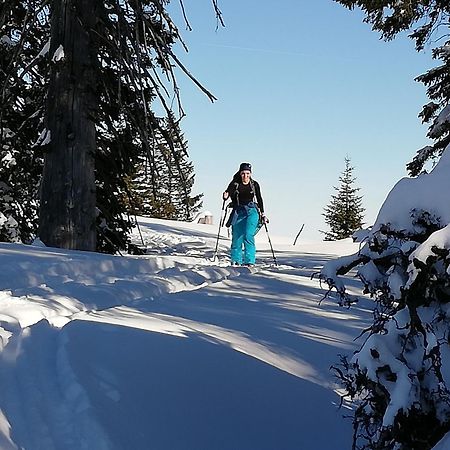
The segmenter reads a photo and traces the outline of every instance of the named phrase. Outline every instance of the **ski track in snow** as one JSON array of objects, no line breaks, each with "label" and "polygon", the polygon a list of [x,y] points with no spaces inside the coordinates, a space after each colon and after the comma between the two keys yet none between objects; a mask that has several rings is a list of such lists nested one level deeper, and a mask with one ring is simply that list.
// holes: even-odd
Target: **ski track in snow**
[{"label": "ski track in snow", "polygon": [[[328,255],[305,255],[279,254],[279,267],[272,267],[272,254],[266,250],[258,253],[262,264],[254,268],[231,268],[224,257],[227,246],[221,242],[218,261],[211,261],[215,241],[213,233],[200,232],[187,235],[185,230],[157,222],[140,229],[144,246],[150,249],[146,255],[121,257],[7,244],[0,245],[0,356],[0,385],[3,393],[0,402],[0,449],[105,449],[126,448],[118,436],[115,440],[107,433],[109,420],[98,406],[106,402],[123,402],[124,386],[113,372],[100,364],[81,370],[79,349],[68,351],[82,338],[83,322],[95,340],[115,327],[150,332],[194,342],[201,341],[236,351],[300,379],[329,390],[335,389],[331,376],[323,367],[314,367],[311,352],[327,347],[350,351],[355,346],[351,341],[362,325],[361,314],[368,316],[364,308],[346,311],[327,301],[326,307],[317,305],[324,293],[313,276]],[[132,448],[144,448],[142,438],[135,435]],[[334,329],[326,329],[329,319],[338,322]],[[186,443],[177,448],[194,448]],[[310,342],[310,347],[302,347],[302,342]]]}]

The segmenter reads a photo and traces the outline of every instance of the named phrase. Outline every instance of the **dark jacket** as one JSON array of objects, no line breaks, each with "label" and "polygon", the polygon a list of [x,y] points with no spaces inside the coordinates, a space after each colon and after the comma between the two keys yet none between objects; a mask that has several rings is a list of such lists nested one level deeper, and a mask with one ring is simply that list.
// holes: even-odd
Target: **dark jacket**
[{"label": "dark jacket", "polygon": [[239,173],[233,177],[233,178],[226,190],[230,197],[232,204],[233,208],[249,204],[251,202],[255,202],[257,205],[261,213],[264,213],[264,207],[259,184],[256,180],[250,179],[250,183],[248,185],[244,185],[241,180]]}]

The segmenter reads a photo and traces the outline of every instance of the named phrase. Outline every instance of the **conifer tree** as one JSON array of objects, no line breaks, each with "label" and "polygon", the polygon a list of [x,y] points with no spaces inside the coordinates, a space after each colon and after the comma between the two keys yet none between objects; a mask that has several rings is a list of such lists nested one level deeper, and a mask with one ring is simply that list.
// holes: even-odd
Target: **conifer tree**
[{"label": "conifer tree", "polygon": [[[368,234],[365,245],[356,253],[326,264],[321,273],[321,278],[337,291],[341,303],[349,305],[353,301],[345,287],[345,280],[340,277],[355,268],[364,286],[364,291],[375,299],[373,321],[360,348],[351,358],[343,357],[340,365],[335,367],[337,375],[344,385],[347,397],[353,402],[353,450],[431,450],[450,429],[450,380],[448,376],[450,315],[447,310],[450,299],[450,242],[447,237],[450,227],[445,208],[439,203],[445,193],[434,191],[426,186],[440,186],[439,179],[448,179],[450,143],[450,44],[449,35],[450,3],[446,1],[406,1],[336,0],[349,8],[360,7],[366,15],[365,20],[386,39],[393,39],[400,31],[409,30],[419,52],[428,43],[433,49],[433,58],[442,61],[440,65],[417,78],[426,85],[431,102],[424,106],[419,116],[430,125],[428,135],[435,143],[420,150],[407,167],[413,177],[425,171],[427,161],[438,160],[434,170],[419,177],[400,180],[393,188],[380,211],[376,222]],[[416,198],[418,205],[412,207]]]},{"label": "conifer tree", "polygon": [[[43,153],[41,144],[45,142],[45,136],[39,136],[42,129],[42,111],[45,105],[45,84],[49,79],[42,75],[46,70],[48,63],[45,58],[46,46],[46,18],[48,7],[38,7],[37,2],[29,1],[29,9],[21,1],[11,1],[0,4],[0,241],[24,242],[29,243],[35,235],[38,219],[37,215],[39,179],[42,171]],[[31,22],[34,17],[34,28],[31,31]]]},{"label": "conifer tree", "polygon": [[164,138],[157,132],[155,136],[155,144],[151,160],[143,156],[136,170],[136,175],[129,180],[129,207],[133,214],[146,215],[154,217],[190,221],[202,205],[201,199],[202,194],[191,196],[194,179],[193,164],[188,160],[187,149],[187,144],[179,128],[179,123],[172,121],[166,121],[165,130],[173,140],[173,151],[168,147]]},{"label": "conifer tree", "polygon": [[345,168],[339,179],[340,183],[340,187],[334,187],[338,194],[332,196],[330,203],[325,207],[324,211],[325,221],[331,230],[325,233],[325,240],[337,240],[349,237],[357,230],[361,229],[363,224],[364,210],[362,206],[362,196],[356,195],[360,189],[353,186],[356,179],[353,175],[354,168],[350,164],[350,160],[347,156],[345,159]]},{"label": "conifer tree", "polygon": [[[213,101],[213,96],[196,81],[173,52],[172,47],[180,38],[178,30],[166,11],[168,0],[108,1],[90,0],[11,0],[0,5],[0,97],[0,156],[11,162],[8,167],[0,165],[0,201],[3,205],[0,226],[11,231],[0,234],[0,238],[28,240],[35,230],[38,187],[40,192],[39,235],[46,245],[77,249],[113,251],[127,246],[127,233],[133,224],[126,211],[127,178],[135,173],[135,166],[143,154],[150,158],[158,132],[169,150],[174,151],[173,137],[163,128],[163,120],[153,112],[156,101],[168,120],[173,121],[172,103],[178,109],[177,116],[184,116],[173,68],[178,67]],[[23,170],[17,163],[22,162],[32,168],[19,175]],[[220,15],[216,1],[212,0],[218,19]]]},{"label": "conifer tree", "polygon": [[384,1],[362,0],[334,0],[350,9],[358,7],[366,14],[364,21],[372,25],[373,30],[380,32],[382,38],[389,40],[394,39],[399,32],[410,31],[409,37],[414,41],[417,51],[422,51],[426,45],[432,49],[432,57],[440,63],[436,66],[415,79],[421,82],[427,87],[427,94],[431,101],[424,105],[419,115],[423,122],[429,124],[428,135],[435,142],[418,150],[415,157],[407,166],[410,174],[415,176],[422,172],[426,163],[439,157],[450,142],[450,88],[450,35],[449,31],[450,5],[449,1],[409,0]]},{"label": "conifer tree", "polygon": [[166,152],[166,167],[168,167],[168,172],[167,193],[171,203],[174,207],[175,213],[175,219],[187,221],[192,220],[194,216],[202,206],[201,200],[203,193],[192,197],[191,194],[195,179],[193,165],[187,158],[187,142],[176,124],[176,126],[168,128],[167,132],[171,134],[174,144],[174,152]]}]

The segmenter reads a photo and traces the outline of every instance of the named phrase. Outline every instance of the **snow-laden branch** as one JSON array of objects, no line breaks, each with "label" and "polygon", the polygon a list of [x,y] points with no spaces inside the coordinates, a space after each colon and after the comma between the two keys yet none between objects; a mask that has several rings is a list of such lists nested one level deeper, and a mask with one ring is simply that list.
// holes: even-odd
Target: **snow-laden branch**
[{"label": "snow-laden branch", "polygon": [[450,190],[450,149],[446,148],[436,167],[428,174],[400,180],[389,193],[363,246],[358,253],[328,262],[321,271],[321,279],[326,281],[331,289],[336,289],[342,304],[347,297],[344,274],[355,267],[366,291],[374,300],[374,323],[366,330],[369,334],[359,351],[349,360],[343,358],[342,367],[335,367],[336,373],[346,388],[347,394],[356,404],[354,423],[357,439],[367,443],[367,449],[395,448],[390,444],[401,442],[399,449],[412,448],[424,436],[442,436],[449,426],[450,408],[450,360],[449,338],[450,322],[450,203],[445,193]]}]

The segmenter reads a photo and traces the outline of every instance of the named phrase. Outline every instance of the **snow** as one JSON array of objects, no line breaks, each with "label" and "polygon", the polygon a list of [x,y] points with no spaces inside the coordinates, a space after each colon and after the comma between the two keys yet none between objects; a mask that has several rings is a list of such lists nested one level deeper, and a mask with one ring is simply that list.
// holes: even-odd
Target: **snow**
[{"label": "snow", "polygon": [[5,155],[1,160],[2,165],[3,165],[6,167],[8,167],[16,165],[16,161],[12,153],[9,152],[5,154]]},{"label": "snow", "polygon": [[[408,323],[408,317],[407,308],[396,314],[396,322],[392,321],[388,326],[386,334],[374,334],[370,336],[365,345],[365,347],[377,352],[375,357],[370,353],[366,351],[359,352],[354,356],[353,360],[358,362],[360,369],[367,371],[367,377],[375,382],[380,382],[390,394],[390,400],[383,417],[383,427],[392,426],[396,415],[400,409],[407,411],[416,402],[420,392],[417,379],[414,375],[414,371],[410,369],[411,365],[407,366],[398,360],[397,356],[400,352],[402,344],[395,331],[403,325]],[[387,378],[383,372],[379,373],[380,369],[388,366],[396,378],[395,382]]]},{"label": "snow", "polygon": [[440,48],[440,52],[445,53],[443,54],[449,55],[450,53],[450,43],[448,42],[441,47]]},{"label": "snow", "polygon": [[52,62],[56,62],[61,60],[64,59],[65,55],[63,46],[61,44],[56,50],[53,55],[52,60]]},{"label": "snow", "polygon": [[213,213],[207,210],[206,211],[202,211],[197,214],[192,221],[192,222],[199,223],[205,223],[205,219],[208,218],[213,218]]},{"label": "snow", "polygon": [[[445,194],[450,187],[450,145],[444,151],[439,161],[430,173],[424,173],[414,178],[403,178],[392,189],[381,208],[375,223],[368,233],[366,244],[355,253],[327,262],[321,271],[321,278],[337,291],[345,303],[349,303],[347,291],[348,281],[340,276],[346,267],[358,267],[356,272],[366,287],[366,292],[378,298],[380,304],[378,325],[384,328],[371,335],[350,362],[350,375],[368,378],[388,393],[386,408],[382,410],[382,420],[380,432],[394,427],[399,414],[428,407],[435,409],[437,419],[444,423],[448,421],[449,407],[444,393],[450,384],[449,351],[447,346],[450,309],[442,299],[442,295],[448,295],[446,288],[432,286],[448,286],[450,243],[450,204]],[[417,315],[424,332],[408,333]],[[450,449],[450,438],[446,437],[433,450]],[[379,412],[373,407],[367,404],[366,413],[373,419]],[[446,108],[436,124],[443,124],[448,118],[450,109]],[[437,369],[433,366],[434,354],[439,354]],[[401,306],[405,299],[409,302],[396,313],[395,306]],[[385,308],[387,300],[390,306]]]},{"label": "snow", "polygon": [[[335,275],[339,270],[341,266],[346,266],[352,262],[356,255],[349,255],[347,256],[342,256],[341,258],[332,260],[327,262],[327,263],[323,268],[321,273],[324,280],[333,279]],[[340,278],[337,278],[334,280],[336,288],[339,292],[345,292],[345,284],[344,280]]]},{"label": "snow", "polygon": [[[450,203],[445,195],[436,194],[446,192],[450,189],[450,146],[448,146],[437,164],[431,172],[422,174],[414,178],[405,177],[396,184],[388,195],[381,208],[375,223],[363,238],[364,233],[360,232],[355,236],[355,240],[365,245],[354,254],[328,262],[322,270],[321,277],[335,287],[340,293],[345,293],[345,281],[337,276],[338,270],[355,262],[362,262],[365,257],[364,265],[358,269],[358,274],[365,283],[372,285],[372,291],[385,284],[390,287],[390,294],[393,299],[399,299],[401,295],[401,289],[410,287],[417,277],[419,270],[413,263],[414,258],[425,263],[429,255],[434,255],[432,248],[450,249]],[[394,265],[388,269],[382,274],[372,260],[382,256],[386,258],[395,255],[407,255],[410,262],[407,275],[402,272],[401,268]],[[423,242],[417,242],[414,236],[423,234],[426,230],[424,224],[438,229]],[[379,250],[372,250],[375,242]],[[389,237],[390,233],[394,233],[394,237]]]},{"label": "snow", "polygon": [[[222,228],[218,259],[212,261],[218,229],[213,225],[142,219],[134,235],[135,243],[149,250],[144,256],[115,256],[15,244],[0,244],[0,448],[5,449],[218,449],[278,449],[345,450],[351,447],[352,428],[350,420],[342,419],[348,410],[339,409],[338,387],[328,367],[339,362],[338,353],[351,354],[361,343],[353,341],[371,321],[371,301],[363,297],[353,309],[341,308],[332,300],[319,303],[325,293],[315,276],[325,262],[336,256],[354,253],[359,246],[351,241],[311,243],[294,247],[285,240],[271,235],[279,266],[274,268],[266,234],[257,235],[259,266],[254,269],[231,267],[227,255],[229,240]],[[356,280],[348,278],[355,294],[362,288]]]},{"label": "snow", "polygon": [[44,146],[50,143],[51,141],[51,134],[50,130],[44,130],[46,131],[42,141],[40,144],[42,146]]},{"label": "snow", "polygon": [[[432,248],[446,249],[450,249],[450,223],[447,226],[431,234],[427,240],[413,251],[409,257],[410,264],[408,268],[408,273],[409,277],[406,286],[407,288],[414,282],[418,275],[419,271],[413,262],[416,259],[425,263],[430,255],[433,255]],[[450,275],[449,271],[446,272]]]},{"label": "snow", "polygon": [[47,129],[44,129],[36,141],[33,145],[33,147],[37,146],[41,146],[48,145],[51,141],[51,131]]},{"label": "snow", "polygon": [[438,138],[439,136],[442,132],[444,128],[448,123],[450,116],[450,105],[446,105],[442,110],[436,119],[433,123],[433,125],[430,130],[429,135],[430,138]]},{"label": "snow", "polygon": [[[4,228],[9,229],[13,230],[9,237],[11,241],[19,242],[20,240],[18,236],[17,235],[16,228],[18,224],[16,220],[11,216],[5,216],[0,210],[0,227],[6,227]],[[9,200],[8,196],[4,196],[3,199]]]},{"label": "snow", "polygon": [[50,40],[48,40],[45,44],[44,46],[39,53],[37,57],[37,58],[46,56],[48,54],[50,47]]},{"label": "snow", "polygon": [[2,35],[0,38],[0,45],[9,46],[13,46],[14,44],[12,40],[6,35]]},{"label": "snow", "polygon": [[391,229],[413,232],[418,230],[419,225],[415,224],[411,215],[413,210],[418,212],[423,211],[427,211],[440,220],[440,223],[445,225],[450,223],[450,203],[445,195],[436,195],[436,193],[443,192],[448,192],[450,188],[450,178],[448,175],[450,168],[450,147],[447,147],[438,163],[429,174],[422,174],[415,178],[410,178],[406,177],[402,179],[396,184],[388,195],[379,213],[372,230],[372,234],[379,230],[382,224],[390,224]]},{"label": "snow", "polygon": [[431,234],[429,238],[422,244],[411,254],[410,259],[415,258],[425,263],[427,258],[432,253],[431,248],[435,247],[443,249],[446,248],[450,248],[450,224],[445,227]]}]

